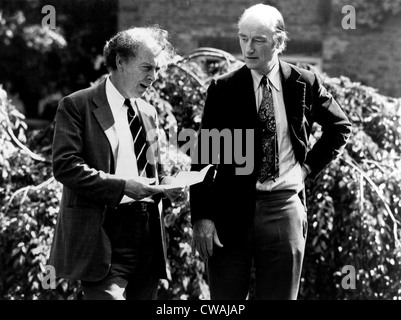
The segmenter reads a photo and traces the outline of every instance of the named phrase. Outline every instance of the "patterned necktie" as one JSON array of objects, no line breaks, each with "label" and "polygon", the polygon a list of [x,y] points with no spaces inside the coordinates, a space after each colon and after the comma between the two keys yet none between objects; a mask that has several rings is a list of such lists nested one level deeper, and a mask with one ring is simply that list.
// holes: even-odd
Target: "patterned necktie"
[{"label": "patterned necktie", "polygon": [[261,134],[262,148],[262,160],[258,175],[258,181],[262,183],[271,177],[274,180],[279,176],[279,156],[277,132],[272,93],[271,89],[267,82],[267,77],[263,76],[261,83],[263,87],[263,96],[258,113],[259,123],[261,127],[262,135]]},{"label": "patterned necktie", "polygon": [[131,133],[133,138],[134,144],[134,148],[137,160],[137,164],[139,176],[143,176],[149,178],[154,177],[153,171],[149,163],[146,158],[147,144],[146,140],[146,136],[142,126],[138,114],[134,110],[129,99],[125,99],[124,104],[128,107],[127,112],[128,121]]}]

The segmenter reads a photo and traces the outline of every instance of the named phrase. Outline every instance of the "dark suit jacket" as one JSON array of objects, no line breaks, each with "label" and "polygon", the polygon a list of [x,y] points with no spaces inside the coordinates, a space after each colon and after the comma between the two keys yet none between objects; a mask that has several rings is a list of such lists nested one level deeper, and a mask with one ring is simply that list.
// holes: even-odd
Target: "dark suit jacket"
[{"label": "dark suit jacket", "polygon": [[[257,125],[258,121],[252,76],[250,70],[244,65],[242,68],[222,76],[212,82],[208,90],[201,126],[201,129],[251,129],[255,132],[254,139],[255,151],[252,157],[255,169],[249,175],[237,175],[235,169],[241,166],[236,164],[218,164],[214,183],[207,179],[203,183],[191,186],[190,191],[191,215],[192,223],[200,219],[210,219],[214,222],[221,241],[225,245],[237,244],[243,242],[248,225],[252,222],[253,214],[255,208],[257,169],[260,163],[261,156],[259,147],[260,133]],[[290,64],[280,61],[280,70],[282,79],[283,93],[292,144],[296,158],[301,164],[307,164],[311,169],[310,177],[314,178],[335,158],[341,153],[350,135],[350,123],[338,104],[322,85],[318,77],[313,73]],[[318,122],[322,126],[323,134],[320,139],[311,150],[308,150],[308,142],[313,122]],[[205,164],[193,164],[191,170],[200,170]],[[201,148],[197,148],[194,157],[201,160]],[[202,143],[202,139],[198,139],[198,147]]]},{"label": "dark suit jacket", "polygon": [[[125,181],[114,176],[116,159],[112,155],[118,148],[118,141],[114,125],[114,119],[105,92],[105,80],[93,87],[76,92],[66,97],[60,101],[56,117],[56,124],[53,145],[53,169],[55,178],[63,184],[63,192],[51,252],[49,264],[55,267],[57,277],[90,281],[100,280],[105,277],[109,269],[111,261],[111,245],[102,225],[108,208],[117,206],[122,198]],[[157,145],[157,117],[156,110],[141,99],[138,105],[144,127],[150,135],[151,155],[155,155]],[[163,224],[160,231],[164,232]],[[161,213],[160,201],[159,209]]]}]

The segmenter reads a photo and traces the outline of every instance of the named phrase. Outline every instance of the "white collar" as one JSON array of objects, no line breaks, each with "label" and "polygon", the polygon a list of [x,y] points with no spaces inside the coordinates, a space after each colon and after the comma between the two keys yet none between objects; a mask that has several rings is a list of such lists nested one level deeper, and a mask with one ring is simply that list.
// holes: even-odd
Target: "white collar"
[{"label": "white collar", "polygon": [[[266,75],[269,81],[270,85],[271,85],[278,91],[280,91],[280,80],[279,65],[278,61],[277,61],[274,66],[267,75]],[[253,78],[254,90],[256,91],[259,87],[261,80],[264,75],[263,75],[258,72],[254,70],[251,70],[252,78]]]},{"label": "white collar", "polygon": [[[119,106],[124,106],[125,97],[119,92],[110,79],[110,77],[107,77],[106,82],[105,88],[107,97],[109,101],[111,108]],[[135,106],[135,102],[136,98],[132,98],[128,99],[131,101],[132,106]]]}]

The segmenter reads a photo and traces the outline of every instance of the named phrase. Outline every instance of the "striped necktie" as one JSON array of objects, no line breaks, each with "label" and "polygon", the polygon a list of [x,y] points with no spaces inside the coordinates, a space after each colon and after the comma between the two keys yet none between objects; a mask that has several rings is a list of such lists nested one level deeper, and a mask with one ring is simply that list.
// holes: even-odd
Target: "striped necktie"
[{"label": "striped necktie", "polygon": [[129,99],[125,99],[124,104],[128,107],[127,112],[127,116],[130,129],[133,138],[134,144],[134,148],[136,157],[139,176],[142,176],[150,178],[154,177],[154,173],[152,167],[149,163],[146,158],[147,144],[146,139],[146,135],[144,131],[138,114],[134,110]]},{"label": "striped necktie", "polygon": [[263,76],[261,83],[263,87],[263,98],[258,113],[258,118],[262,133],[261,145],[262,149],[262,160],[258,175],[258,181],[262,183],[268,179],[272,178],[274,180],[279,176],[279,156],[277,132],[272,93],[270,85],[268,84],[267,77]]}]

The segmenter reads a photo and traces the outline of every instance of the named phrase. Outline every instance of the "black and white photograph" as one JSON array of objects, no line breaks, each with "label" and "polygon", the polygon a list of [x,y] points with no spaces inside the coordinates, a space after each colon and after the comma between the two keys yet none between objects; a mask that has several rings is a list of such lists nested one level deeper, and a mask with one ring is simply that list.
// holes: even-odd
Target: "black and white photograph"
[{"label": "black and white photograph", "polygon": [[209,318],[216,316],[240,318],[264,311],[266,300],[401,300],[401,0],[0,0],[0,300],[130,300],[134,306],[148,306],[143,310],[148,317]]}]

